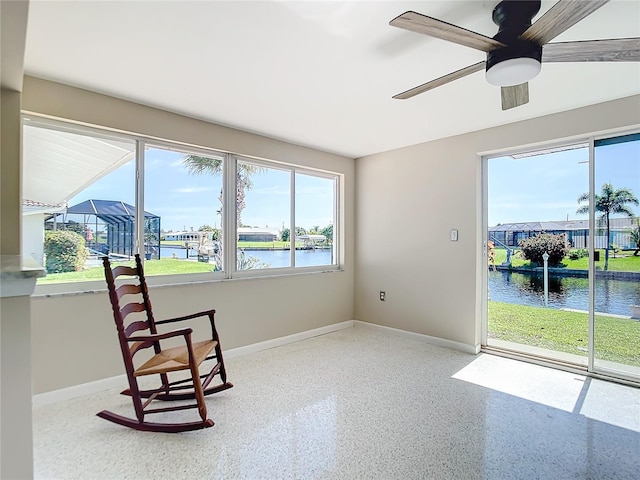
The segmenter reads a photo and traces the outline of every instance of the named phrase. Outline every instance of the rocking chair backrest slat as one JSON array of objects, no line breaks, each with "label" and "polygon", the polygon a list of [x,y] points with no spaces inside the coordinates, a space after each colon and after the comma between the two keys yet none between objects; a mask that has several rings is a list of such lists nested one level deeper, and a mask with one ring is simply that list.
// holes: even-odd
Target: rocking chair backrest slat
[{"label": "rocking chair backrest slat", "polygon": [[[106,279],[115,322],[118,333],[119,341],[127,373],[133,374],[133,355],[139,350],[153,346],[156,351],[160,347],[152,342],[136,342],[133,346],[128,340],[130,336],[136,332],[143,331],[151,333],[157,333],[152,314],[140,258],[136,254],[136,267],[132,267],[120,265],[112,268],[108,258],[104,256],[103,261]],[[126,320],[128,315],[134,313],[146,313],[146,318],[139,316],[134,316],[128,324]],[[119,277],[132,277],[122,279],[126,282],[116,287],[116,279],[120,280]]]},{"label": "rocking chair backrest slat", "polygon": [[112,269],[114,279],[120,276],[137,276],[138,274],[137,270],[135,268],[121,265],[122,266],[117,266]]},{"label": "rocking chair backrest slat", "polygon": [[140,285],[128,284],[124,284],[115,289],[118,297],[118,299],[122,299],[123,296],[128,295],[135,295],[141,293],[141,289]]},{"label": "rocking chair backrest slat", "polygon": [[[142,303],[128,303],[120,309],[120,313],[121,313],[123,319],[127,317],[130,313],[140,312],[144,312],[145,310],[145,305]],[[148,329],[148,324],[147,327]]]},{"label": "rocking chair backrest slat", "polygon": [[148,323],[145,321],[135,321],[137,322],[133,322],[127,326],[124,330],[124,335],[128,338],[134,333],[143,330],[148,330],[149,328]]},{"label": "rocking chair backrest slat", "polygon": [[[145,308],[150,331],[152,334],[156,334],[157,330],[152,311],[151,301],[150,300],[145,277],[143,271],[142,261],[140,255],[136,253],[135,257],[136,267],[136,273],[139,280],[139,285],[143,301]],[[155,342],[154,347],[157,354],[159,351],[159,345]]]}]

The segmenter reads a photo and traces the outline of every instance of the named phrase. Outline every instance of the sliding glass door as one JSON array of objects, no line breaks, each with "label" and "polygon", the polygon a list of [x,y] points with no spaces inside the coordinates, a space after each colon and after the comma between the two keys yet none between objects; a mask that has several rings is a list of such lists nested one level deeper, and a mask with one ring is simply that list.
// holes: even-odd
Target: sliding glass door
[{"label": "sliding glass door", "polygon": [[588,139],[583,142],[489,158],[484,162],[486,229],[484,250],[486,259],[486,303],[483,340],[485,348],[510,351],[620,377],[640,380],[640,205],[640,133],[615,137]]},{"label": "sliding glass door", "polygon": [[594,277],[593,370],[624,377],[640,378],[640,220],[638,216],[640,195],[640,133],[594,140],[593,169],[594,182],[593,199],[594,209],[593,214],[594,248],[597,253],[594,264]]},{"label": "sliding glass door", "polygon": [[[511,154],[487,159],[487,214],[488,218],[487,245],[487,336],[485,345],[502,350],[510,350],[555,361],[588,366],[588,310],[589,300],[587,258],[580,259],[583,270],[572,275],[567,274],[571,267],[565,260],[569,254],[585,255],[587,219],[576,215],[576,199],[589,189],[588,144],[580,143],[543,150]],[[566,246],[573,240],[576,247],[570,252]],[[543,256],[549,254],[545,265]]]}]

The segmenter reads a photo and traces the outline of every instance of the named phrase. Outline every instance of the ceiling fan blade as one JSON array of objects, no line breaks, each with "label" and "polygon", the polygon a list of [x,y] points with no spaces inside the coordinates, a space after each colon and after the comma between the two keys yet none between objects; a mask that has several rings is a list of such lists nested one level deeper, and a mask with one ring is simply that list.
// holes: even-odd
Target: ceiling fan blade
[{"label": "ceiling fan blade", "polygon": [[413,11],[408,11],[390,21],[390,25],[396,27],[427,35],[480,50],[485,52],[489,52],[497,48],[506,46],[504,44],[493,39],[477,33]]},{"label": "ceiling fan blade", "polygon": [[521,39],[533,41],[540,45],[544,45],[601,7],[610,0],[560,0],[552,7],[520,36]]},{"label": "ceiling fan blade", "polygon": [[451,73],[401,93],[392,97],[395,99],[407,99],[424,92],[440,86],[468,75],[484,69],[486,61],[482,61]]},{"label": "ceiling fan blade", "polygon": [[544,46],[542,58],[543,62],[636,62],[640,61],[640,38],[624,38],[622,39],[610,39],[552,43]]},{"label": "ceiling fan blade", "polygon": [[503,111],[523,105],[529,102],[529,96],[528,83],[525,83],[517,85],[505,87],[501,87],[501,93],[502,109]]}]

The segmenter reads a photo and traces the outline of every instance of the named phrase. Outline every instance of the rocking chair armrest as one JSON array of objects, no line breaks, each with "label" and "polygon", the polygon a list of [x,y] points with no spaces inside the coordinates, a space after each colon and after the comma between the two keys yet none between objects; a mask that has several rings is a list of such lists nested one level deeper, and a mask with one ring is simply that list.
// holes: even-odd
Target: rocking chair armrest
[{"label": "rocking chair armrest", "polygon": [[212,309],[212,310],[203,311],[183,316],[167,319],[156,321],[155,322],[156,325],[171,323],[192,319],[205,316],[208,316],[213,319],[213,315],[216,311]]},{"label": "rocking chair armrest", "polygon": [[140,336],[132,336],[127,339],[127,341],[132,342],[152,342],[175,337],[182,336],[189,337],[193,331],[191,328],[184,328],[186,329],[175,330],[163,333],[156,334],[152,334]]},{"label": "rocking chair armrest", "polygon": [[174,318],[157,321],[155,322],[157,326],[158,325],[193,319],[206,316],[208,316],[210,322],[212,339],[219,341],[216,327],[214,317],[215,313],[215,309],[211,309],[209,310],[203,311],[188,315]]}]

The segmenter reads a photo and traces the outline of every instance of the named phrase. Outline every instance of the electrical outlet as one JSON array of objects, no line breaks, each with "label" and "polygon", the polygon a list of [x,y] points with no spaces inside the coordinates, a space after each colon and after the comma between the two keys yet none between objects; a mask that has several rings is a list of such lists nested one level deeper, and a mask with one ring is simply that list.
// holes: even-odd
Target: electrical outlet
[{"label": "electrical outlet", "polygon": [[452,229],[450,233],[450,240],[453,241],[457,241],[458,239],[458,230],[456,229]]},{"label": "electrical outlet", "polygon": [[385,301],[386,297],[386,292],[384,291],[380,291],[379,293],[379,297],[381,301]]}]

